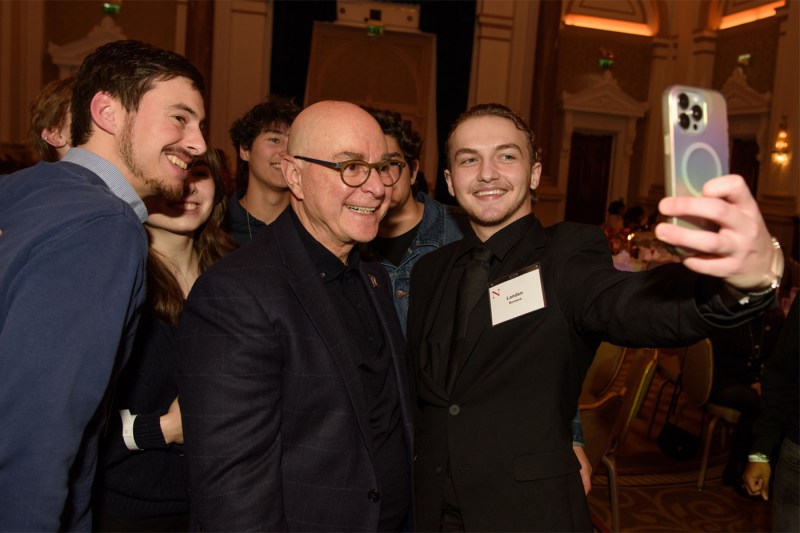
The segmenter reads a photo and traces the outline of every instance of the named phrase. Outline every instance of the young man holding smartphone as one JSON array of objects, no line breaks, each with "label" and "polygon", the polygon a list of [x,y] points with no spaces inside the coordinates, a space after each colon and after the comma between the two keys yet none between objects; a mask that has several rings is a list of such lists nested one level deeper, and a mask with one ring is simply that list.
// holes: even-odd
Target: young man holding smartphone
[{"label": "young man holding smartphone", "polygon": [[[474,234],[422,257],[412,273],[408,337],[419,415],[416,419],[415,462],[416,517],[418,530],[470,531],[475,530],[593,530],[577,464],[571,446],[570,424],[584,377],[600,340],[627,346],[685,345],[705,337],[716,328],[734,325],[754,315],[771,303],[783,258],[770,237],[757,206],[740,176],[726,176],[707,182],[701,198],[665,198],[659,207],[666,216],[705,216],[721,226],[718,232],[698,231],[667,224],[656,227],[657,238],[672,245],[694,249],[702,253],[645,273],[627,273],[614,270],[605,236],[598,227],[565,222],[545,229],[533,215],[529,195],[538,185],[541,168],[534,151],[534,135],[520,116],[501,104],[481,104],[463,113],[452,128],[446,147],[448,188],[468,215]],[[485,268],[485,281],[461,334],[453,334],[459,321],[455,311],[463,273]]]}]

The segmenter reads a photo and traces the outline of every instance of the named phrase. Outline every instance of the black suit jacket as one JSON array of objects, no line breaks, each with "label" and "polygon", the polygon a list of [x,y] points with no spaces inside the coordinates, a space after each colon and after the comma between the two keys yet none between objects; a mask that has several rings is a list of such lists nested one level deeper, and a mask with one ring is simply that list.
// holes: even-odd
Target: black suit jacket
[{"label": "black suit jacket", "polygon": [[453,294],[447,294],[446,282],[466,241],[459,241],[423,257],[413,270],[407,340],[418,398],[415,470],[416,517],[419,530],[438,530],[444,479],[448,461],[467,531],[592,530],[579,474],[580,466],[572,450],[570,422],[576,410],[581,384],[600,340],[627,346],[661,346],[688,343],[708,335],[712,324],[699,313],[695,300],[696,276],[677,264],[638,274],[622,273],[613,268],[606,239],[597,227],[566,223],[545,229],[534,219],[524,237],[502,262],[499,272],[491,272],[495,279],[539,262],[547,307],[491,327],[489,299],[485,294],[470,317],[467,342],[472,349],[463,362],[449,394],[428,372],[430,361],[449,349],[448,333],[432,327],[439,313],[452,311]]},{"label": "black suit jacket", "polygon": [[[373,438],[362,384],[351,354],[357,351],[357,339],[347,338],[336,302],[331,299],[311,261],[287,210],[252,242],[218,262],[197,281],[186,304],[179,327],[178,386],[190,472],[192,528],[203,530],[319,530],[374,531],[378,524],[381,491],[373,465]],[[392,359],[411,467],[412,433],[404,343],[391,298],[389,281],[380,263],[361,261],[360,269],[375,309]]]}]

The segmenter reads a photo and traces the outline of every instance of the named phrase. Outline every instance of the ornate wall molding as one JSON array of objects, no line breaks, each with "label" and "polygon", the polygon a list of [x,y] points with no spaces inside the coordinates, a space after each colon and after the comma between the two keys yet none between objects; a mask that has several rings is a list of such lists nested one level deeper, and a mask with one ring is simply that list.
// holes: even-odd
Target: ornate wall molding
[{"label": "ornate wall molding", "polygon": [[564,114],[561,142],[559,174],[554,190],[549,190],[548,198],[553,198],[555,192],[563,198],[558,209],[561,218],[563,219],[565,209],[572,136],[575,131],[599,134],[608,134],[613,136],[613,142],[607,199],[614,198],[627,197],[630,178],[630,165],[636,134],[636,124],[639,119],[644,117],[649,108],[649,103],[638,101],[623,91],[610,71],[605,71],[594,85],[576,94],[564,92],[562,96],[562,107]]},{"label": "ornate wall molding", "polygon": [[127,39],[121,27],[117,26],[112,17],[106,14],[98,24],[83,38],[63,45],[59,45],[49,42],[47,50],[51,57],[53,62],[59,69],[59,78],[63,79],[74,75],[87,55],[93,52],[97,47],[110,42]]}]

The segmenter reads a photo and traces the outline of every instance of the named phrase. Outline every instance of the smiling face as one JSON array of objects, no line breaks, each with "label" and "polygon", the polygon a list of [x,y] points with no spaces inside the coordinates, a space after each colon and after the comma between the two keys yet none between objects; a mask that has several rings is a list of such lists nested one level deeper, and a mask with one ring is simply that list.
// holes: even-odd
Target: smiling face
[{"label": "smiling face", "polygon": [[278,124],[270,127],[258,135],[253,141],[250,149],[240,148],[240,158],[249,163],[249,183],[256,181],[271,189],[285,191],[288,187],[281,168],[281,159],[287,148],[290,126],[283,124]]},{"label": "smiling face", "polygon": [[392,188],[384,186],[375,170],[371,172],[366,182],[357,188],[347,186],[342,180],[339,171],[291,157],[295,155],[335,162],[358,159],[372,163],[384,160],[387,150],[385,138],[377,122],[368,114],[357,106],[342,102],[321,102],[304,109],[293,123],[288,155],[283,160],[282,167],[292,194],[292,205],[303,225],[315,239],[344,261],[355,244],[369,242],[376,236],[379,223],[387,211]]},{"label": "smiling face", "polygon": [[499,230],[531,212],[530,191],[538,186],[541,168],[539,163],[533,164],[527,149],[528,139],[509,119],[493,116],[481,116],[466,120],[458,126],[449,139],[449,169],[444,172],[449,191],[468,214],[473,228],[483,242]]},{"label": "smiling face", "polygon": [[149,215],[146,225],[150,230],[159,230],[182,235],[191,236],[208,220],[214,206],[215,186],[209,167],[205,161],[199,160],[189,169],[189,174],[185,181],[184,193],[178,200],[171,200],[161,197],[151,197],[145,200]]},{"label": "smiling face", "polygon": [[180,77],[154,83],[153,88],[144,94],[136,111],[128,113],[120,135],[118,148],[121,161],[126,168],[120,170],[128,176],[134,188],[141,197],[160,196],[175,200],[180,198],[184,189],[183,183],[188,174],[187,170],[194,157],[201,155],[207,150],[201,129],[201,124],[205,116],[202,96],[188,79]]}]

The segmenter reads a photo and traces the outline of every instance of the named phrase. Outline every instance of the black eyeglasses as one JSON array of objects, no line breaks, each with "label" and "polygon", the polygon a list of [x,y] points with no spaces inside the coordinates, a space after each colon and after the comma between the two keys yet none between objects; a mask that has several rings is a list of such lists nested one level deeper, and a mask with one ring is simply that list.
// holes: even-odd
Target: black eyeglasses
[{"label": "black eyeglasses", "polygon": [[338,162],[332,162],[301,156],[292,156],[297,159],[323,166],[330,169],[339,171],[343,183],[348,186],[353,188],[357,188],[364,184],[368,179],[372,169],[376,170],[384,186],[392,186],[399,180],[406,165],[404,162],[396,160],[386,160],[371,164],[359,159],[349,160]]}]

